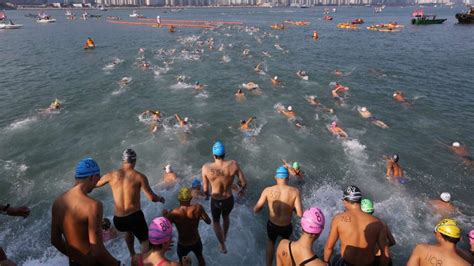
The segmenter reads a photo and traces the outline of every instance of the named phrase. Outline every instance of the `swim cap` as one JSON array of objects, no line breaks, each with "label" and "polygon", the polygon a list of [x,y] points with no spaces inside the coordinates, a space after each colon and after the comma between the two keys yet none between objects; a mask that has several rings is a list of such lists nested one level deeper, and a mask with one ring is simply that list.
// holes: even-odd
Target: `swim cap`
[{"label": "swim cap", "polygon": [[374,212],[374,208],[373,203],[370,199],[367,198],[363,198],[361,202],[361,210],[366,213],[371,214]]},{"label": "swim cap", "polygon": [[312,234],[318,234],[322,232],[324,228],[325,222],[325,217],[321,210],[318,208],[314,207],[305,211],[301,219],[301,225],[303,229],[304,232]]},{"label": "swim cap", "polygon": [[177,197],[178,200],[181,201],[190,201],[192,198],[191,192],[189,188],[185,187],[182,187],[179,191]]},{"label": "swim cap", "polygon": [[201,187],[201,181],[196,178],[195,178],[192,183],[192,186],[190,187],[194,188]]},{"label": "swim cap", "polygon": [[336,128],[337,126],[337,122],[335,121],[334,120],[331,124],[331,128]]},{"label": "swim cap", "polygon": [[361,111],[364,112],[368,111],[367,110],[367,108],[365,107],[361,107]]},{"label": "swim cap", "polygon": [[216,141],[212,148],[213,155],[219,156],[223,156],[225,153],[225,148],[222,142],[218,141]]},{"label": "swim cap", "polygon": [[395,92],[393,95],[393,97],[395,97],[399,94]]},{"label": "swim cap", "polygon": [[460,238],[461,234],[461,230],[458,226],[456,221],[452,219],[446,218],[448,219],[444,219],[439,222],[438,223],[435,228],[435,232],[439,232],[439,233],[449,237],[456,238]]},{"label": "swim cap", "polygon": [[292,167],[297,170],[301,167],[300,166],[299,162],[294,162],[292,166]]},{"label": "swim cap", "polygon": [[287,110],[290,111],[294,110],[293,109],[292,106],[288,106]]},{"label": "swim cap", "polygon": [[343,195],[343,199],[352,202],[357,202],[361,200],[362,195],[360,190],[357,186],[351,185],[350,185],[344,190]]},{"label": "swim cap", "polygon": [[149,242],[154,245],[159,245],[171,240],[172,236],[172,226],[170,222],[167,218],[163,217],[158,217],[153,219],[149,227],[148,238],[149,236]]},{"label": "swim cap", "polygon": [[197,82],[196,80],[195,85],[199,85],[200,84],[198,80]]},{"label": "swim cap", "polygon": [[451,198],[451,194],[447,192],[442,192],[444,193],[441,193],[440,197],[442,201],[447,202],[449,202]]},{"label": "swim cap", "polygon": [[289,173],[287,168],[283,166],[281,166],[277,169],[275,177],[277,178],[281,178],[284,179],[289,177]]},{"label": "swim cap", "polygon": [[169,164],[167,164],[164,169],[166,173],[171,173],[173,170],[171,165]]},{"label": "swim cap", "polygon": [[80,160],[76,166],[75,173],[75,177],[76,179],[80,179],[96,175],[100,175],[100,169],[97,163],[91,158],[85,158],[81,160]]},{"label": "swim cap", "polygon": [[123,151],[122,156],[122,160],[123,162],[132,163],[136,162],[136,158],[137,156],[134,150],[132,149],[127,149]]},{"label": "swim cap", "polygon": [[278,80],[278,76],[276,76],[275,75],[274,80]]},{"label": "swim cap", "polygon": [[188,122],[189,118],[187,117],[185,117],[184,120],[184,122]]},{"label": "swim cap", "polygon": [[474,244],[474,229],[470,231],[468,235],[469,241],[470,239],[470,244]]},{"label": "swim cap", "polygon": [[398,162],[399,159],[399,155],[398,154],[394,154],[392,157],[392,159],[396,162]]},{"label": "swim cap", "polygon": [[453,142],[452,145],[454,147],[460,147],[461,146],[459,142]]}]

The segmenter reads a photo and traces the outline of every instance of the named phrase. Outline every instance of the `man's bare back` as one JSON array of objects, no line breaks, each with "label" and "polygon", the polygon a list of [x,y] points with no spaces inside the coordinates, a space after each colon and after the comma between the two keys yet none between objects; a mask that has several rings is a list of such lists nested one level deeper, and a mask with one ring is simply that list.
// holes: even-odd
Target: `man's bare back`
[{"label": "man's bare back", "polygon": [[172,210],[167,216],[171,222],[175,224],[178,230],[179,239],[178,243],[187,246],[194,244],[200,239],[198,228],[200,219],[204,219],[209,225],[211,221],[209,217],[205,212],[203,207],[199,203],[194,205],[186,206],[181,206]]},{"label": "man's bare back", "polygon": [[286,185],[275,185],[265,189],[262,194],[267,199],[269,211],[269,220],[273,223],[279,226],[285,226],[291,223],[292,215],[297,204],[301,204],[300,199],[300,192],[296,188]]},{"label": "man's bare back", "polygon": [[411,257],[406,266],[424,266],[443,265],[447,265],[466,266],[470,265],[468,262],[451,250],[448,250],[438,245],[418,244],[415,248]]},{"label": "man's bare back", "polygon": [[232,185],[234,181],[234,177],[237,175],[240,170],[237,162],[233,160],[223,161],[218,162],[210,163],[204,165],[202,169],[202,173],[207,179],[210,183],[212,191],[212,198],[220,200],[228,198],[232,196]]}]

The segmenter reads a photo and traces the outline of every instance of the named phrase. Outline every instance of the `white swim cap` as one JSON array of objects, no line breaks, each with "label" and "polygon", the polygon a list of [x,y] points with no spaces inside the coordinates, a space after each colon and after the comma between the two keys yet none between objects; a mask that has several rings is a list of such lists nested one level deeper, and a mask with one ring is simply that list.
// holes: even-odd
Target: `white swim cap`
[{"label": "white swim cap", "polygon": [[290,111],[294,110],[293,109],[292,106],[288,106],[287,110]]},{"label": "white swim cap", "polygon": [[173,170],[170,164],[169,164],[165,166],[165,172],[167,173],[171,173]]},{"label": "white swim cap", "polygon": [[188,122],[188,117],[185,117],[184,120],[184,122]]},{"label": "white swim cap", "polygon": [[444,193],[441,193],[440,197],[442,201],[447,202],[449,202],[451,198],[451,197],[450,193],[446,192],[442,192]]},{"label": "white swim cap", "polygon": [[393,95],[393,97],[395,97],[399,94],[395,92]]},{"label": "white swim cap", "polygon": [[460,147],[461,146],[459,142],[453,142],[452,145],[454,147]]},{"label": "white swim cap", "polygon": [[278,76],[276,76],[275,75],[274,80],[278,80]]},{"label": "white swim cap", "polygon": [[364,112],[368,111],[367,110],[367,108],[365,107],[361,107],[361,111]]}]

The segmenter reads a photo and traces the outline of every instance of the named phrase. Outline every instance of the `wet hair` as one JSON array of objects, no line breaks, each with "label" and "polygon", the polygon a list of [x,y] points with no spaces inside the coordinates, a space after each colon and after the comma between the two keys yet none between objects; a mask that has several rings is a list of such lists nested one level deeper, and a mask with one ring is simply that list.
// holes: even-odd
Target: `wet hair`
[{"label": "wet hair", "polygon": [[104,218],[102,222],[101,227],[103,230],[107,230],[111,228],[111,223],[109,219],[108,218]]},{"label": "wet hair", "polygon": [[440,234],[444,240],[445,240],[451,243],[455,244],[459,242],[460,238],[455,238],[447,236],[441,233]]},{"label": "wet hair", "polygon": [[215,155],[213,156],[217,159],[221,159],[222,161],[225,157],[225,154],[221,155],[217,156],[219,155]]}]

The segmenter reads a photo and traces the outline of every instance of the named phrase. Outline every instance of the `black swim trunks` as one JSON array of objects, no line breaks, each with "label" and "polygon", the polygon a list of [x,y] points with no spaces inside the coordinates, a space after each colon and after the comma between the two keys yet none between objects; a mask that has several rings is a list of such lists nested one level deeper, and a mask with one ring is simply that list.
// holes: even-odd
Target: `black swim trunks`
[{"label": "black swim trunks", "polygon": [[213,220],[217,221],[219,220],[221,215],[224,216],[228,216],[232,210],[234,205],[234,197],[232,196],[226,199],[220,200],[219,200],[211,198],[211,211]]},{"label": "black swim trunks", "polygon": [[148,240],[148,228],[143,212],[140,210],[127,216],[121,217],[114,216],[113,221],[115,226],[118,231],[125,232],[132,232],[138,239],[141,242]]},{"label": "black swim trunks", "polygon": [[[331,266],[355,266],[355,264],[352,264],[345,261],[342,256],[338,254],[338,255],[333,256],[331,262],[328,264]],[[378,266],[377,261],[375,260],[369,265],[372,266]]]},{"label": "black swim trunks", "polygon": [[268,219],[267,224],[267,233],[268,237],[272,242],[276,242],[277,237],[279,236],[284,239],[289,239],[292,233],[293,228],[291,222],[289,225],[285,226],[280,226],[276,225],[270,221]]},{"label": "black swim trunks", "polygon": [[189,254],[189,252],[193,252],[197,257],[202,256],[203,246],[201,241],[200,239],[194,244],[189,246],[185,246],[178,243],[177,248],[177,252],[179,260],[181,261],[183,257]]}]

